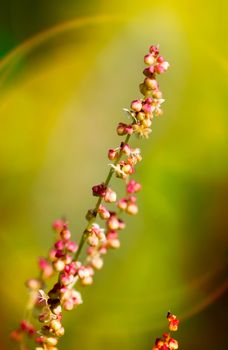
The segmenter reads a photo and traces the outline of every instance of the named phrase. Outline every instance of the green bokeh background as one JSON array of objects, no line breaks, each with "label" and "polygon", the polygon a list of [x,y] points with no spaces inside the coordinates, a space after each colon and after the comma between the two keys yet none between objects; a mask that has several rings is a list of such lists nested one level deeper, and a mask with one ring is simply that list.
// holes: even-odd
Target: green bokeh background
[{"label": "green bokeh background", "polygon": [[[227,35],[225,2],[192,1],[188,2],[178,1],[154,3],[150,1],[47,1],[2,1],[0,5],[0,115],[1,119],[0,158],[1,206],[0,210],[1,276],[1,326],[0,349],[14,349],[14,345],[8,339],[8,334],[22,316],[27,297],[24,280],[37,274],[36,257],[45,254],[53,239],[50,227],[53,220],[64,215],[68,218],[73,235],[78,240],[85,224],[84,213],[95,204],[91,194],[91,186],[104,180],[108,170],[106,154],[107,149],[118,145],[119,140],[114,131],[117,122],[126,120],[121,108],[128,107],[130,100],[138,97],[138,84],[142,81],[143,56],[150,44],[159,42],[162,54],[172,63],[169,72],[158,78],[165,97],[164,116],[154,122],[152,137],[148,140],[134,140],[133,145],[142,147],[143,161],[138,167],[135,178],[143,184],[143,190],[139,195],[140,214],[128,220],[127,228],[121,235],[121,249],[110,253],[106,258],[104,269],[96,275],[94,285],[83,290],[84,305],[67,315],[64,322],[67,332],[60,344],[60,348],[86,350],[120,349],[129,350],[150,349],[155,338],[166,329],[165,315],[169,309],[181,317],[182,323],[178,336],[182,349],[222,349],[226,348],[227,310],[227,271],[228,127],[226,96],[228,68],[226,46]],[[113,185],[120,193],[121,183],[114,179]]]}]

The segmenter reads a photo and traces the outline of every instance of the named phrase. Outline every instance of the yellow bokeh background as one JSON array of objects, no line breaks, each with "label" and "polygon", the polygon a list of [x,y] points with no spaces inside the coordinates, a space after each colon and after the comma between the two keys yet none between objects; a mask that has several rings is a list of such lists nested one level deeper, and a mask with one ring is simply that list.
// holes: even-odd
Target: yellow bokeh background
[{"label": "yellow bokeh background", "polygon": [[[138,167],[135,178],[143,184],[143,190],[139,195],[140,214],[127,220],[127,228],[121,235],[121,249],[110,253],[105,260],[104,269],[96,275],[94,286],[82,290],[84,302],[77,310],[66,314],[64,322],[66,333],[59,348],[72,349],[146,349],[152,347],[153,339],[166,329],[165,313],[170,309],[181,317],[184,333],[179,332],[182,349],[200,349],[203,343],[208,350],[225,346],[223,306],[224,294],[227,289],[227,270],[228,128],[226,95],[228,63],[225,48],[226,36],[225,3],[166,1],[154,4],[148,1],[103,1],[80,5],[69,1],[67,8],[55,7],[56,23],[52,24],[54,15],[50,13],[50,26],[23,40],[4,54],[0,63],[0,106],[1,128],[0,148],[1,208],[1,299],[2,349],[13,349],[14,345],[8,340],[8,334],[22,316],[27,297],[24,280],[37,274],[36,257],[45,255],[53,239],[50,227],[53,220],[64,215],[68,218],[73,236],[78,240],[85,225],[84,215],[94,204],[90,188],[104,179],[108,170],[107,149],[118,145],[119,139],[115,132],[117,121],[127,121],[122,109],[139,96],[138,85],[142,81],[143,57],[151,43],[160,44],[161,52],[171,64],[170,70],[158,79],[165,98],[164,115],[154,121],[152,134],[149,140],[134,140],[132,144],[142,149],[143,161]],[[112,186],[121,194],[121,182],[115,179]],[[210,311],[213,304],[218,306]]]}]

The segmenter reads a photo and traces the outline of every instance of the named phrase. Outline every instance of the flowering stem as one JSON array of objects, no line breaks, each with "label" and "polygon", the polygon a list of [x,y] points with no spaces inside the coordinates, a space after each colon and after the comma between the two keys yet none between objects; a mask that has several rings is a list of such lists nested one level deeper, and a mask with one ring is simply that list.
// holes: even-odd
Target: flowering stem
[{"label": "flowering stem", "polygon": [[[89,220],[87,225],[85,229],[82,234],[78,249],[75,255],[75,260],[77,261],[88,235],[88,231],[95,220],[96,219],[98,210],[103,198],[101,197],[99,197],[95,207],[93,211],[93,215],[91,219]],[[114,172],[114,170],[115,169],[111,168],[105,181],[105,186],[109,186],[108,185],[110,182]],[[122,150],[121,149],[117,158],[114,163],[114,165],[117,165],[121,158],[123,154]],[[124,143],[127,144],[129,140],[131,135],[129,134],[128,134],[125,139]]]},{"label": "flowering stem", "polygon": [[[109,210],[101,202],[116,204],[116,208],[129,215],[136,215],[138,210],[136,193],[141,190],[141,184],[132,179],[128,180],[129,176],[135,172],[135,165],[142,160],[139,148],[131,148],[128,144],[130,135],[134,134],[140,137],[148,137],[151,132],[152,121],[154,116],[160,116],[162,112],[161,105],[164,101],[155,75],[163,73],[168,69],[169,65],[159,53],[158,47],[152,45],[149,49],[149,53],[144,57],[144,61],[147,66],[142,73],[146,76],[140,86],[140,91],[144,97],[131,102],[130,109],[124,109],[132,121],[128,124],[120,122],[115,130],[119,136],[125,136],[125,139],[118,148],[108,150],[108,158],[112,163],[105,182],[92,187],[92,194],[98,198],[94,208],[88,211],[86,217],[87,223],[80,240],[79,247],[71,238],[71,233],[65,220],[54,221],[53,228],[57,235],[55,242],[49,252],[48,257],[39,259],[40,277],[35,279],[29,279],[26,284],[30,293],[30,308],[38,313],[38,318],[42,325],[38,332],[28,318],[21,321],[19,328],[12,332],[11,337],[25,348],[24,344],[25,336],[29,338],[32,336],[37,345],[36,350],[57,350],[58,339],[64,335],[64,328],[62,324],[62,309],[69,311],[82,303],[81,294],[74,288],[75,282],[79,279],[82,285],[92,285],[95,271],[101,269],[103,265],[103,256],[110,249],[116,249],[120,247],[119,231],[125,229],[125,224],[116,211]],[[114,173],[117,178],[125,180],[126,196],[117,200],[116,192],[108,186]],[[168,336],[157,344],[153,350],[177,349],[178,344]],[[54,273],[58,272],[58,280],[48,293],[44,292],[45,283]],[[86,252],[86,260],[84,264],[78,260],[86,241],[89,247]],[[169,313],[168,317],[172,330],[177,328],[178,322],[174,316]],[[101,228],[96,221],[98,214],[101,219],[105,221],[105,228]]]}]

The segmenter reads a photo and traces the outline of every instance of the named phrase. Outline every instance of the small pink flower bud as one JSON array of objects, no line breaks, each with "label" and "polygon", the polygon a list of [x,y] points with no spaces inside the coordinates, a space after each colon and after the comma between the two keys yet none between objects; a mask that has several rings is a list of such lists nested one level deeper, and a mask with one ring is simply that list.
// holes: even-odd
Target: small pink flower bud
[{"label": "small pink flower bud", "polygon": [[91,227],[88,231],[88,232],[92,232],[91,233],[96,235],[98,238],[100,240],[104,239],[105,235],[104,234],[104,229],[101,228],[97,223],[93,223]]},{"label": "small pink flower bud", "polygon": [[126,134],[132,135],[131,134],[133,133],[133,129],[132,125],[126,125],[125,130],[126,130]]},{"label": "small pink flower bud", "polygon": [[70,284],[74,281],[74,276],[72,275],[66,274],[68,273],[63,273],[63,275],[62,273],[60,277],[61,283],[65,286],[66,286]]},{"label": "small pink flower bud", "polygon": [[51,249],[49,253],[49,257],[51,261],[55,260],[56,256],[56,254],[57,250],[55,249]]},{"label": "small pink flower bud", "polygon": [[65,265],[64,261],[60,260],[56,260],[58,261],[53,262],[53,266],[56,271],[60,272],[64,270],[65,266]]},{"label": "small pink flower bud", "polygon": [[100,205],[98,210],[99,216],[102,218],[100,219],[106,220],[110,217],[110,213],[104,206]]},{"label": "small pink flower bud", "polygon": [[44,258],[39,258],[38,265],[39,263],[39,267],[43,273],[43,277],[45,278],[49,278],[53,273],[53,269],[50,263]]},{"label": "small pink flower bud", "polygon": [[103,255],[107,253],[107,249],[104,243],[99,249],[99,253],[102,255]]},{"label": "small pink flower bud", "polygon": [[135,193],[141,190],[141,184],[132,179],[132,180],[129,181],[127,185],[127,189],[126,187],[128,193]]},{"label": "small pink flower bud", "polygon": [[54,307],[52,310],[55,315],[60,315],[62,311],[61,305],[57,305],[59,306]]},{"label": "small pink flower bud", "polygon": [[133,100],[131,103],[131,109],[136,112],[137,112],[141,111],[142,105],[142,101],[138,99],[139,100]]},{"label": "small pink flower bud", "polygon": [[122,152],[128,156],[131,154],[131,149],[129,145],[122,142],[120,148]]},{"label": "small pink flower bud", "polygon": [[66,248],[68,251],[73,253],[77,251],[78,247],[76,243],[72,241],[68,241],[66,244]]},{"label": "small pink flower bud", "polygon": [[119,227],[119,222],[118,218],[114,215],[110,215],[112,216],[108,219],[107,224],[107,225],[110,230],[117,230]]},{"label": "small pink flower bud", "polygon": [[136,204],[134,203],[129,203],[126,209],[126,212],[131,215],[134,215],[138,213],[138,208]]},{"label": "small pink flower bud", "polygon": [[147,87],[148,88],[154,90],[158,88],[158,84],[156,80],[155,79],[145,78],[144,82]]},{"label": "small pink flower bud", "polygon": [[73,257],[71,255],[67,254],[66,253],[65,258],[64,260],[65,264],[70,264],[72,261]]},{"label": "small pink flower bud", "polygon": [[58,240],[55,244],[55,248],[58,250],[63,250],[65,246],[65,242],[62,240]]},{"label": "small pink flower bud", "polygon": [[75,275],[77,270],[77,267],[75,262],[71,262],[71,263],[65,266],[64,271],[68,274]]},{"label": "small pink flower bud", "polygon": [[145,103],[142,108],[145,113],[152,113],[154,111],[154,107],[150,104],[149,103]]},{"label": "small pink flower bud", "polygon": [[98,270],[100,270],[103,266],[103,259],[99,256],[94,257],[91,261],[91,263],[93,267],[94,268]]},{"label": "small pink flower bud", "polygon": [[160,63],[164,62],[164,60],[163,56],[159,56],[158,58],[157,56],[157,62]]},{"label": "small pink flower bud", "polygon": [[88,247],[87,250],[87,255],[93,255],[94,251],[95,251],[93,247]]},{"label": "small pink flower bud", "polygon": [[117,127],[117,134],[121,136],[123,135],[130,134],[130,136],[133,132],[133,129],[131,125],[128,125],[123,123],[119,123]]},{"label": "small pink flower bud", "polygon": [[62,286],[60,289],[60,293],[64,294],[64,298],[65,296],[65,294],[69,293],[69,289],[65,286]]},{"label": "small pink flower bud", "polygon": [[114,160],[117,158],[118,154],[117,150],[113,149],[109,149],[108,154],[108,156],[109,160],[113,161]]},{"label": "small pink flower bud", "polygon": [[107,233],[107,246],[110,248],[116,249],[120,247],[120,241],[119,241],[117,232],[113,231],[111,231]]},{"label": "small pink flower bud", "polygon": [[144,102],[149,104],[153,103],[153,98],[149,97],[147,97]]},{"label": "small pink flower bud", "polygon": [[150,46],[149,50],[151,54],[154,54],[152,55],[156,57],[159,53],[159,50],[157,46],[153,45],[151,46]]},{"label": "small pink flower bud", "polygon": [[64,251],[59,249],[60,250],[56,250],[56,256],[55,254],[56,258],[61,258],[65,257],[65,255]]},{"label": "small pink flower bud", "polygon": [[166,72],[169,67],[169,63],[165,61],[161,63],[156,65],[155,68],[155,69],[158,74],[162,74],[162,73]]},{"label": "small pink flower bud", "polygon": [[81,280],[82,284],[87,285],[87,284],[91,284],[93,281],[92,277],[94,273],[93,269],[91,268],[93,267],[89,267],[81,266],[79,270],[78,271],[78,275]]},{"label": "small pink flower bud", "polygon": [[93,247],[97,247],[99,244],[99,237],[98,239],[97,235],[93,234],[90,234],[87,239],[87,243],[91,246]]},{"label": "small pink flower bud", "polygon": [[127,206],[127,199],[123,198],[121,199],[117,202],[117,207],[122,210],[126,210]]},{"label": "small pink flower bud", "polygon": [[154,64],[155,60],[154,55],[152,54],[148,54],[144,56],[144,63],[150,66]]},{"label": "small pink flower bud", "polygon": [[144,75],[150,78],[152,78],[154,75],[155,70],[154,66],[150,66],[150,67],[145,68],[143,72]]},{"label": "small pink flower bud", "polygon": [[118,219],[119,223],[119,230],[123,230],[125,227],[126,226],[123,220],[122,219]]},{"label": "small pink flower bud", "polygon": [[117,127],[117,134],[121,136],[126,134],[126,129],[125,131],[126,124],[122,123],[119,123]]},{"label": "small pink flower bud", "polygon": [[160,64],[163,68],[166,72],[170,66],[169,62],[165,61]]},{"label": "small pink flower bud", "polygon": [[61,231],[60,235],[63,240],[69,240],[71,236],[71,235],[70,231],[66,228],[65,228]]},{"label": "small pink flower bud", "polygon": [[117,197],[116,193],[109,188],[107,188],[104,198],[104,201],[108,203],[111,203],[116,201]]},{"label": "small pink flower bud", "polygon": [[65,223],[64,220],[59,219],[59,220],[54,221],[52,225],[52,228],[58,233],[60,233],[61,229],[62,230]]},{"label": "small pink flower bud", "polygon": [[78,304],[82,304],[82,301],[81,294],[77,291],[73,289],[72,289],[71,293],[72,299],[73,299],[75,304],[80,305]]},{"label": "small pink flower bud", "polygon": [[135,196],[130,196],[129,198],[129,202],[134,203],[136,203],[137,199]]},{"label": "small pink flower bud", "polygon": [[73,310],[74,306],[74,304],[73,300],[69,299],[70,300],[67,300],[63,302],[63,306],[64,310],[69,311]]},{"label": "small pink flower bud", "polygon": [[170,350],[174,350],[173,349],[175,350],[178,349],[178,344],[177,340],[176,340],[172,338],[171,337],[168,343],[169,347]]},{"label": "small pink flower bud", "polygon": [[93,278],[90,276],[86,277],[85,278],[81,280],[82,285],[87,286],[87,285],[91,285],[93,282]]}]

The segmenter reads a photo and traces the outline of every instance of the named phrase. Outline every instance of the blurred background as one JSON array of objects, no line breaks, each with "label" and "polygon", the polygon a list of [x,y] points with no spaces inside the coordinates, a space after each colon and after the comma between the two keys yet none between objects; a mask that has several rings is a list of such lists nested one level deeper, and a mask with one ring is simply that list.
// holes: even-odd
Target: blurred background
[{"label": "blurred background", "polygon": [[[144,161],[138,166],[135,178],[143,184],[143,190],[139,195],[140,214],[127,221],[127,228],[121,235],[121,249],[110,253],[106,258],[104,269],[96,275],[94,285],[83,290],[84,305],[66,315],[64,323],[67,331],[59,348],[85,350],[121,349],[128,350],[150,349],[156,337],[166,330],[166,312],[170,310],[181,318],[182,323],[177,335],[182,349],[224,349],[227,345],[227,301],[228,159],[227,78],[228,68],[226,46],[227,33],[226,1],[151,1],[57,0],[9,1],[1,0],[0,7],[0,186],[1,299],[1,324],[0,349],[14,349],[15,345],[8,340],[8,335],[22,317],[27,298],[24,282],[28,277],[37,275],[37,256],[45,255],[53,239],[51,221],[64,215],[68,218],[74,238],[78,239],[85,225],[84,213],[95,204],[91,194],[91,187],[104,179],[108,171],[106,153],[107,148],[118,146],[120,140],[115,133],[116,122],[126,120],[121,108],[129,106],[129,102],[139,96],[138,85],[142,80],[143,58],[150,44],[160,44],[161,53],[171,64],[170,70],[158,79],[166,100],[163,116],[154,122],[150,140],[134,140],[133,145],[141,147]],[[119,188],[119,182],[115,179],[112,187]]]}]

